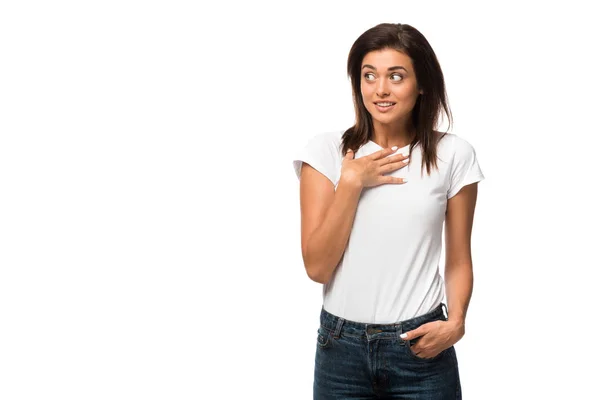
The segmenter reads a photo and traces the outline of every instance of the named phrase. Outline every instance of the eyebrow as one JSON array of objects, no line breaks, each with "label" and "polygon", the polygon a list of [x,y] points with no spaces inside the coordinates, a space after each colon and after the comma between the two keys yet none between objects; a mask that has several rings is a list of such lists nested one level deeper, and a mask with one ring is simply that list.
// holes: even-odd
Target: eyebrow
[{"label": "eyebrow", "polygon": [[[407,72],[409,72],[402,66],[393,66],[388,68],[388,71],[398,70],[401,69]],[[377,69],[371,65],[367,64],[365,64],[361,69],[361,70],[365,68],[369,68],[375,70]]]}]

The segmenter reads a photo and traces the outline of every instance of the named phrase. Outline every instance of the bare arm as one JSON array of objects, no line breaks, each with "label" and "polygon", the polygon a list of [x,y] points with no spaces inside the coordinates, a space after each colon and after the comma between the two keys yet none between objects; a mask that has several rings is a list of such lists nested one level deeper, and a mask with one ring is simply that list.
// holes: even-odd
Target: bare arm
[{"label": "bare arm", "polygon": [[348,179],[341,179],[335,191],[333,183],[305,162],[302,167],[301,180],[302,245],[302,255],[308,276],[314,281],[325,284],[330,280],[345,250],[354,220],[358,203],[363,187]]},{"label": "bare arm", "polygon": [[463,335],[467,311],[473,288],[473,276],[471,252],[471,235],[477,195],[477,183],[464,186],[453,198],[448,200],[446,218],[446,248],[445,283],[448,302],[448,321],[456,324],[458,331]]}]

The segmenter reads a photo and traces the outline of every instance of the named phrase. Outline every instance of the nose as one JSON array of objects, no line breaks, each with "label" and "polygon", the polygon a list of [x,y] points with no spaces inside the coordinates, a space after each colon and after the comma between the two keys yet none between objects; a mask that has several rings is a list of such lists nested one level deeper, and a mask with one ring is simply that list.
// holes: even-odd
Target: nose
[{"label": "nose", "polygon": [[376,88],[376,92],[379,97],[383,97],[389,95],[389,91],[387,89],[387,81],[386,79],[382,79],[378,81]]}]

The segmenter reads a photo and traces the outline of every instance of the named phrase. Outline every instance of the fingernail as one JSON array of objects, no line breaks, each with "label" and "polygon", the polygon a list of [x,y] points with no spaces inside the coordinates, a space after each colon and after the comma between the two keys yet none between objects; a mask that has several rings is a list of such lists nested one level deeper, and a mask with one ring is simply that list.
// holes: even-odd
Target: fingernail
[{"label": "fingernail", "polygon": [[407,335],[408,334],[404,333],[399,336],[404,339],[405,337],[406,339]]},{"label": "fingernail", "polygon": [[395,151],[396,149],[397,151],[398,146],[393,146],[391,149]]}]

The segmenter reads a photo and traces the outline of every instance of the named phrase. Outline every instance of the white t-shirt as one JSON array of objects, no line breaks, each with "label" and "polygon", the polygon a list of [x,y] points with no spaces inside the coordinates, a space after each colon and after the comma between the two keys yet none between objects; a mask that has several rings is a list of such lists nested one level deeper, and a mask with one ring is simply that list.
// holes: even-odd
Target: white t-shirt
[{"label": "white t-shirt", "polygon": [[[393,323],[430,312],[445,298],[444,282],[439,270],[442,241],[442,233],[448,199],[454,196],[464,186],[484,179],[472,145],[455,134],[447,133],[438,144],[438,169],[433,168],[429,176],[425,167],[421,176],[421,152],[420,145],[415,146],[410,158],[410,164],[389,174],[408,179],[406,184],[384,184],[363,189],[359,200],[355,217],[346,249],[329,283],[323,285],[323,306],[326,311],[349,320],[364,323]],[[341,173],[342,156],[341,151],[341,137],[344,131],[321,132],[312,137],[296,155],[293,161],[294,170],[299,180],[302,162],[306,162],[329,179],[336,189]],[[355,153],[355,159],[371,154],[382,149],[378,144],[370,140]],[[391,154],[408,154],[408,145]]]}]

